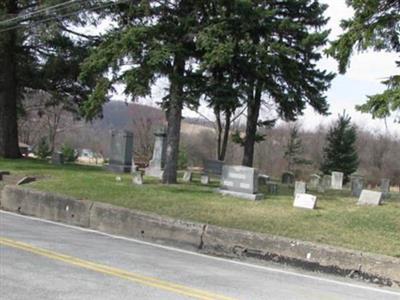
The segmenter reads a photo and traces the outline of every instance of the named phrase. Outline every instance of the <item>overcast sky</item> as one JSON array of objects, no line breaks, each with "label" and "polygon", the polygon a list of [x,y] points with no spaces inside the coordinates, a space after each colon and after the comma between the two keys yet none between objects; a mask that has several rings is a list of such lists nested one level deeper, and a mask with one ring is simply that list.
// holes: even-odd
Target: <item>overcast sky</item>
[{"label": "overcast sky", "polygon": [[[394,134],[400,136],[400,124],[394,122],[394,118],[390,118],[386,120],[387,127],[384,120],[373,120],[369,114],[361,114],[354,109],[357,104],[363,104],[366,100],[368,95],[372,95],[383,91],[385,87],[380,82],[389,76],[398,73],[395,62],[400,57],[394,53],[374,52],[370,51],[365,53],[356,54],[352,57],[350,67],[345,75],[337,75],[333,81],[330,89],[327,94],[331,115],[327,117],[318,115],[310,108],[305,111],[304,116],[298,118],[304,129],[312,129],[321,124],[329,125],[344,109],[351,116],[353,121],[359,126],[375,132]],[[352,16],[352,10],[346,6],[345,0],[322,0],[320,1],[329,5],[325,15],[330,18],[328,26],[332,31],[330,37],[331,41],[341,33],[340,20],[344,18],[348,18]],[[330,71],[337,72],[337,62],[331,58],[325,58],[319,63],[320,67]],[[141,103],[158,102],[162,93],[163,85],[159,84],[154,90],[152,99],[142,100]],[[199,115],[186,109],[183,114],[188,117],[198,117]],[[200,112],[212,118],[212,113],[205,107],[201,107]],[[119,95],[115,97],[122,101],[123,96]]]}]

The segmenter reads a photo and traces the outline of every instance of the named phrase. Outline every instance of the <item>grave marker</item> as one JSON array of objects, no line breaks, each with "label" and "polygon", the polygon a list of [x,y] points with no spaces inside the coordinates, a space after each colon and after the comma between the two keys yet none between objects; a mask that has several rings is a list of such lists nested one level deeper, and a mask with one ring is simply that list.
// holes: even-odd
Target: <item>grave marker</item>
[{"label": "grave marker", "polygon": [[359,176],[352,176],[351,179],[351,192],[352,196],[357,197],[359,197],[364,187],[364,181],[363,177]]},{"label": "grave marker", "polygon": [[282,183],[285,184],[294,184],[295,180],[295,177],[293,173],[291,172],[284,172],[282,175]]},{"label": "grave marker", "polygon": [[321,176],[320,176],[317,174],[313,174],[310,176],[310,180],[308,186],[313,189],[317,189],[320,184],[321,180]]},{"label": "grave marker", "polygon": [[390,192],[390,179],[384,178],[382,178],[381,181],[380,185],[380,189],[382,193],[384,198],[388,197]]},{"label": "grave marker", "polygon": [[52,164],[59,165],[65,164],[64,163],[64,156],[62,152],[58,151],[59,152],[53,152],[51,159]]},{"label": "grave marker", "polygon": [[307,186],[306,188],[306,183],[302,181],[295,181],[294,197],[295,196],[297,195],[295,194],[302,193],[300,194],[305,194],[306,192]]},{"label": "grave marker", "polygon": [[381,192],[366,190],[362,190],[362,191],[357,204],[360,205],[368,205],[377,206],[381,204],[382,200],[382,194]]},{"label": "grave marker", "polygon": [[192,171],[188,171],[188,170],[184,172],[182,180],[184,182],[191,182],[192,180]]},{"label": "grave marker", "polygon": [[151,176],[160,178],[161,179],[163,175],[163,170],[165,162],[166,148],[166,136],[167,136],[164,128],[161,128],[154,133],[155,137],[155,142],[154,146],[152,159],[149,163],[149,165],[146,169],[145,172],[147,176]]},{"label": "grave marker", "polygon": [[210,183],[210,179],[209,175],[204,174],[202,175],[201,176],[201,184],[206,185],[208,185]]},{"label": "grave marker", "polygon": [[304,193],[299,193],[295,195],[293,206],[299,208],[311,209],[315,209],[317,201],[317,197],[313,195]]},{"label": "grave marker", "polygon": [[248,167],[242,166],[232,166],[224,165],[222,171],[221,184],[221,188],[218,190],[223,194],[239,197],[251,200],[257,200],[262,198],[263,194],[258,194],[258,173],[256,169]]},{"label": "grave marker", "polygon": [[111,144],[109,164],[106,167],[106,169],[118,173],[127,173],[131,171],[132,166],[133,144],[133,133],[129,131],[119,130],[113,130],[111,133]]},{"label": "grave marker", "polygon": [[344,174],[341,172],[332,172],[331,183],[331,187],[332,189],[341,190],[343,187],[343,178]]},{"label": "grave marker", "polygon": [[143,185],[143,173],[140,171],[136,171],[132,173],[132,183],[136,185]]}]

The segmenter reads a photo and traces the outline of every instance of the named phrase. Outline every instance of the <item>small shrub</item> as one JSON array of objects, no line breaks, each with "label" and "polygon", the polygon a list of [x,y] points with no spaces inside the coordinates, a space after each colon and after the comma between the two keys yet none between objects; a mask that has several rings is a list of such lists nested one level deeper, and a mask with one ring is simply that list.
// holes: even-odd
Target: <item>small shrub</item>
[{"label": "small shrub", "polygon": [[78,153],[71,147],[67,145],[63,145],[61,149],[62,155],[63,153],[64,161],[68,162],[72,162],[76,161],[78,157]]},{"label": "small shrub", "polygon": [[183,170],[181,169],[186,169],[188,165],[188,159],[186,149],[183,147],[182,146],[179,152],[178,161],[178,169]]},{"label": "small shrub", "polygon": [[51,153],[49,145],[46,138],[42,137],[39,142],[37,149],[36,154],[40,159],[46,159]]}]

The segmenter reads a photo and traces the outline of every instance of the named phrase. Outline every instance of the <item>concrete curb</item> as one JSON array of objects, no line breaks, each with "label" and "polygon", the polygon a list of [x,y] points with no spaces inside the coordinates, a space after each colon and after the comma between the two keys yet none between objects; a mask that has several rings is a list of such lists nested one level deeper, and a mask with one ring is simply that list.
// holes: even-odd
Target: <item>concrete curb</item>
[{"label": "concrete curb", "polygon": [[400,286],[400,259],[392,257],[371,254],[335,247],[294,240],[282,237],[226,228],[191,222],[187,222],[96,202],[79,200],[59,195],[31,190],[14,186],[5,186],[1,194],[0,203],[0,208],[4,210],[93,229],[108,233],[136,238],[160,243],[220,256],[233,257],[247,260],[268,261],[278,262],[311,270],[338,274],[343,276],[356,277],[369,281],[390,286],[395,285]]}]

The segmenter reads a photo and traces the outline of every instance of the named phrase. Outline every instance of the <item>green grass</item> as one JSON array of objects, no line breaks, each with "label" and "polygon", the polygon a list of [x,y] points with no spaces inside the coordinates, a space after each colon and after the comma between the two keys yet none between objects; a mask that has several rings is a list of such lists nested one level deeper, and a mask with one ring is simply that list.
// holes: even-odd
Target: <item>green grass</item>
[{"label": "green grass", "polygon": [[44,162],[32,160],[0,160],[0,170],[10,170],[13,174],[38,176],[42,179],[29,185],[37,190],[55,192],[83,199],[88,199],[159,214],[185,220],[203,222],[216,225],[284,236],[309,241],[339,246],[364,251],[400,257],[400,194],[393,193],[390,201],[379,207],[360,207],[356,205],[357,198],[350,197],[349,191],[329,191],[324,194],[318,194],[318,209],[311,211],[292,208],[293,197],[290,189],[280,187],[280,195],[267,195],[265,200],[254,202],[222,196],[214,192],[217,182],[210,187],[200,185],[197,176],[193,183],[168,186],[161,185],[155,179],[145,178],[144,186],[132,186],[130,175],[122,175],[123,182],[115,182],[116,175],[95,167],[68,165],[57,167]]}]

